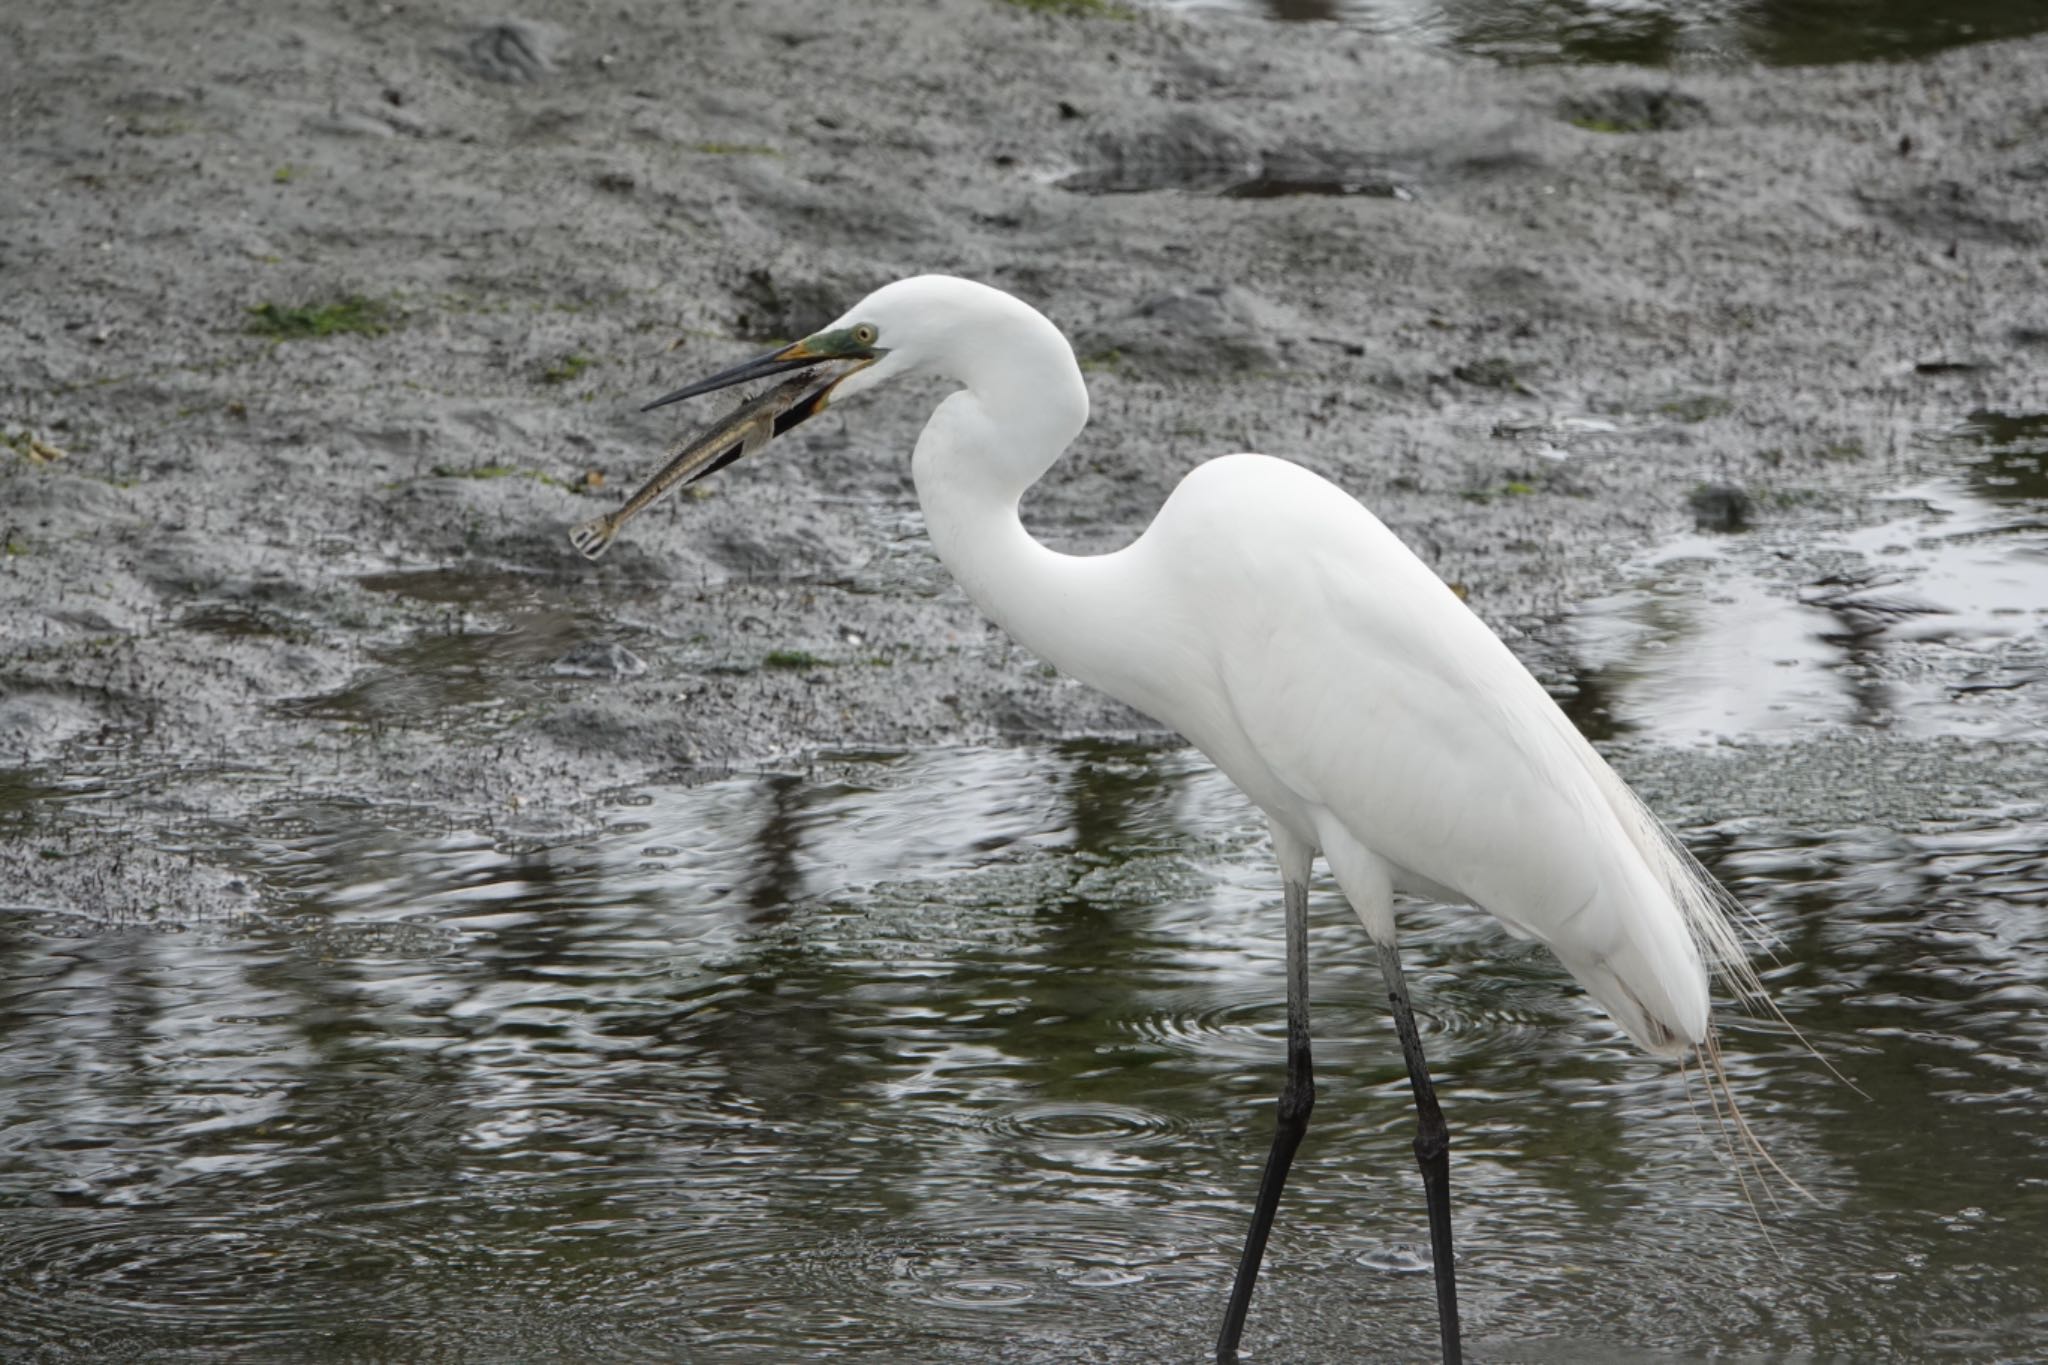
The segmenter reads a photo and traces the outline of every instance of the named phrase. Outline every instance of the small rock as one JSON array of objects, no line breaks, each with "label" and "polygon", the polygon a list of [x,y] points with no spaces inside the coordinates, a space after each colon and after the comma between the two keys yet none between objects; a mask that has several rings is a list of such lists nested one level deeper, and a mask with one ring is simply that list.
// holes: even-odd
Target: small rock
[{"label": "small rock", "polygon": [[513,18],[485,23],[470,33],[460,47],[444,53],[472,75],[501,83],[522,84],[535,82],[555,71],[554,53],[561,33],[552,26]]},{"label": "small rock", "polygon": [[1730,533],[1745,529],[1749,522],[1753,504],[1745,490],[1737,485],[1726,483],[1708,483],[1696,487],[1689,496],[1688,503],[1695,517],[1696,529],[1715,532]]},{"label": "small rock", "polygon": [[1493,356],[1459,365],[1452,370],[1452,376],[1459,381],[1478,387],[1508,390],[1525,393],[1529,391],[1523,380],[1520,366],[1504,357]]},{"label": "small rock", "polygon": [[1427,1250],[1409,1242],[1391,1242],[1359,1254],[1355,1259],[1359,1266],[1389,1274],[1414,1275],[1429,1273],[1433,1267],[1433,1261]]},{"label": "small rock", "polygon": [[116,96],[108,102],[108,107],[116,112],[133,115],[163,114],[181,112],[203,103],[206,92],[202,87],[192,86],[181,89],[163,88],[147,88],[130,91]]},{"label": "small rock", "polygon": [[1637,86],[1619,86],[1562,100],[1558,109],[1562,117],[1579,127],[1598,132],[1635,133],[1668,131],[1704,125],[1710,121],[1707,104],[1693,96],[1671,89],[1660,90]]}]

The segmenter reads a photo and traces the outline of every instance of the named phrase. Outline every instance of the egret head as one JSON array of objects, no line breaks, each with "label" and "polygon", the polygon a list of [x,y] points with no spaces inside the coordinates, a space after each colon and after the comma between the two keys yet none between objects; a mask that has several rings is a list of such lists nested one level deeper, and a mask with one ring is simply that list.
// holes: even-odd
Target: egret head
[{"label": "egret head", "polygon": [[[624,522],[675,487],[688,485],[752,453],[824,409],[837,396],[859,392],[897,374],[926,371],[956,380],[997,405],[1006,439],[971,465],[981,476],[1010,481],[1019,492],[1037,479],[1087,419],[1087,392],[1071,349],[1057,328],[1034,308],[997,289],[951,277],[929,275],[900,280],[877,290],[828,326],[796,342],[668,394],[647,405],[647,409],[776,375],[793,375],[743,403],[699,435],[677,446],[666,464],[616,511],[577,524],[569,539],[589,559],[602,555]],[[959,441],[932,443],[934,458],[952,462],[958,454]]]},{"label": "egret head", "polygon": [[835,399],[862,392],[900,374],[928,371],[971,385],[997,378],[1031,347],[1051,346],[1068,368],[1073,366],[1071,350],[1053,325],[1035,309],[998,289],[954,277],[927,274],[899,280],[875,290],[830,324],[807,337],[663,396],[644,410],[783,373],[815,368],[821,379],[775,418],[773,434],[778,436],[821,411]]},{"label": "egret head", "polygon": [[848,322],[843,319],[813,335],[676,390],[644,406],[643,411],[786,372],[829,367],[830,377],[791,407],[777,423],[777,434],[822,410],[840,385],[854,374],[874,366],[890,353],[879,341],[879,328],[871,322]]}]

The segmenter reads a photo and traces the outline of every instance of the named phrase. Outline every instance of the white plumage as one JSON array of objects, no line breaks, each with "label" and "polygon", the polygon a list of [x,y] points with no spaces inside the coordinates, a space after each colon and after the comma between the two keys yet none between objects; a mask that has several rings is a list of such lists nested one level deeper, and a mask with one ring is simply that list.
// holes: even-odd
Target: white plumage
[{"label": "white plumage", "polygon": [[1365,507],[1327,480],[1286,461],[1249,453],[1213,459],[1188,474],[1134,544],[1104,556],[1066,556],[1039,545],[1020,524],[1017,502],[1084,426],[1089,400],[1070,346],[1043,316],[1007,294],[959,279],[921,276],[883,287],[834,325],[873,324],[888,355],[841,384],[839,397],[912,367],[936,371],[968,386],[942,402],[917,445],[913,468],[930,535],[948,568],[981,609],[1035,654],[1179,731],[1211,758],[1269,818],[1289,874],[1306,876],[1306,858],[1320,851],[1373,939],[1393,943],[1392,891],[1410,891],[1485,908],[1514,932],[1543,942],[1642,1048],[1675,1057],[1707,1037],[1707,961],[1741,962],[1718,890],[1679,850],[1499,639]]},{"label": "white plumage", "polygon": [[1641,1047],[1658,1056],[1713,1058],[1708,967],[1719,966],[1741,992],[1761,994],[1729,915],[1737,907],[1635,797],[1496,636],[1366,508],[1333,484],[1287,461],[1247,453],[1211,460],[1187,475],[1137,541],[1108,555],[1069,556],[1040,545],[1021,525],[1018,502],[1084,428],[1089,398],[1070,346],[1047,318],[1008,294],[963,280],[927,275],[884,286],[813,337],[670,395],[663,402],[826,361],[856,365],[797,400],[802,381],[754,403],[679,457],[628,509],[658,494],[661,481],[718,467],[754,446],[729,447],[733,430],[783,430],[832,402],[908,372],[935,372],[963,385],[939,404],[917,443],[912,466],[929,533],[943,561],[980,608],[1034,653],[1176,729],[1205,752],[1267,816],[1283,875],[1288,955],[1288,1073],[1273,1144],[1217,1350],[1233,1360],[1275,1207],[1314,1102],[1308,1022],[1306,907],[1310,863],[1320,852],[1377,947],[1419,1110],[1417,1153],[1428,1194],[1444,1360],[1460,1359],[1448,1192],[1448,1135],[1431,1086],[1396,949],[1393,894],[1405,890],[1485,908],[1514,933],[1542,941]]}]

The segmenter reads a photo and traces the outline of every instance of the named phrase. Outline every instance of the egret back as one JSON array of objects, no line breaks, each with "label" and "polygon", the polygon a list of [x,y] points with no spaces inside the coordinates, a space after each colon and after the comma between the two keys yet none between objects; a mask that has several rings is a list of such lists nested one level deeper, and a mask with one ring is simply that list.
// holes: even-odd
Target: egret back
[{"label": "egret back", "polygon": [[1137,542],[1107,556],[1065,556],[1036,543],[1018,520],[1018,498],[1075,435],[1087,413],[1085,386],[1065,339],[1029,306],[981,287],[928,278],[886,287],[847,315],[865,317],[901,348],[850,381],[921,364],[967,386],[941,403],[917,443],[912,469],[934,546],[963,588],[991,618],[1042,658],[1174,727],[1205,751],[1298,846],[1330,852],[1333,831],[1359,853],[1344,889],[1372,933],[1392,935],[1389,886],[1463,898],[1547,945],[1643,1048],[1671,1056],[1706,1038],[1709,960],[1752,987],[1721,893],[1635,799],[1500,640],[1358,501],[1302,467],[1259,455],[1224,456],[1190,473]]},{"label": "egret back", "polygon": [[1154,618],[1143,651],[1173,668],[1126,697],[1187,734],[1272,817],[1314,845],[1330,820],[1387,866],[1393,886],[1452,892],[1547,946],[1644,1049],[1676,1056],[1707,1035],[1707,965],[1743,962],[1720,890],[1679,847],[1493,632],[1359,502],[1305,468],[1263,456],[1232,456],[1206,463],[1186,478],[1127,556]]}]

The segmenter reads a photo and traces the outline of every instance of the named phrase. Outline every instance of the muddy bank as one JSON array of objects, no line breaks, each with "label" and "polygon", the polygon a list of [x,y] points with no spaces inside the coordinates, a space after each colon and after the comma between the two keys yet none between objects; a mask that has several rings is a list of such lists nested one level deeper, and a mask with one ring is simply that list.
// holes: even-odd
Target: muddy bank
[{"label": "muddy bank", "polygon": [[1181,473],[1204,456],[1251,447],[1297,457],[1362,495],[1553,680],[1575,668],[1559,613],[1615,586],[1622,561],[1692,523],[1700,485],[1734,484],[1777,537],[1906,482],[1967,413],[2044,410],[2048,40],[1965,48],[1921,64],[1660,75],[1611,68],[1511,70],[1326,29],[1159,16],[1055,18],[987,0],[928,6],[647,6],[551,25],[484,24],[454,7],[268,8],[239,26],[183,4],[9,18],[0,309],[0,766],[0,882],[10,903],[187,916],[258,895],[206,852],[212,835],[289,796],[388,803],[394,817],[542,838],[576,826],[594,796],[644,779],[842,748],[1142,731],[1146,722],[1028,659],[978,618],[924,549],[906,455],[934,391],[892,392],[848,407],[633,527],[600,568],[576,558],[563,531],[630,490],[694,413],[636,411],[646,398],[822,321],[876,283],[925,269],[969,274],[1024,294],[1074,335],[1097,403],[1093,426],[1028,509],[1040,534],[1063,547],[1108,547],[1133,535]]}]

